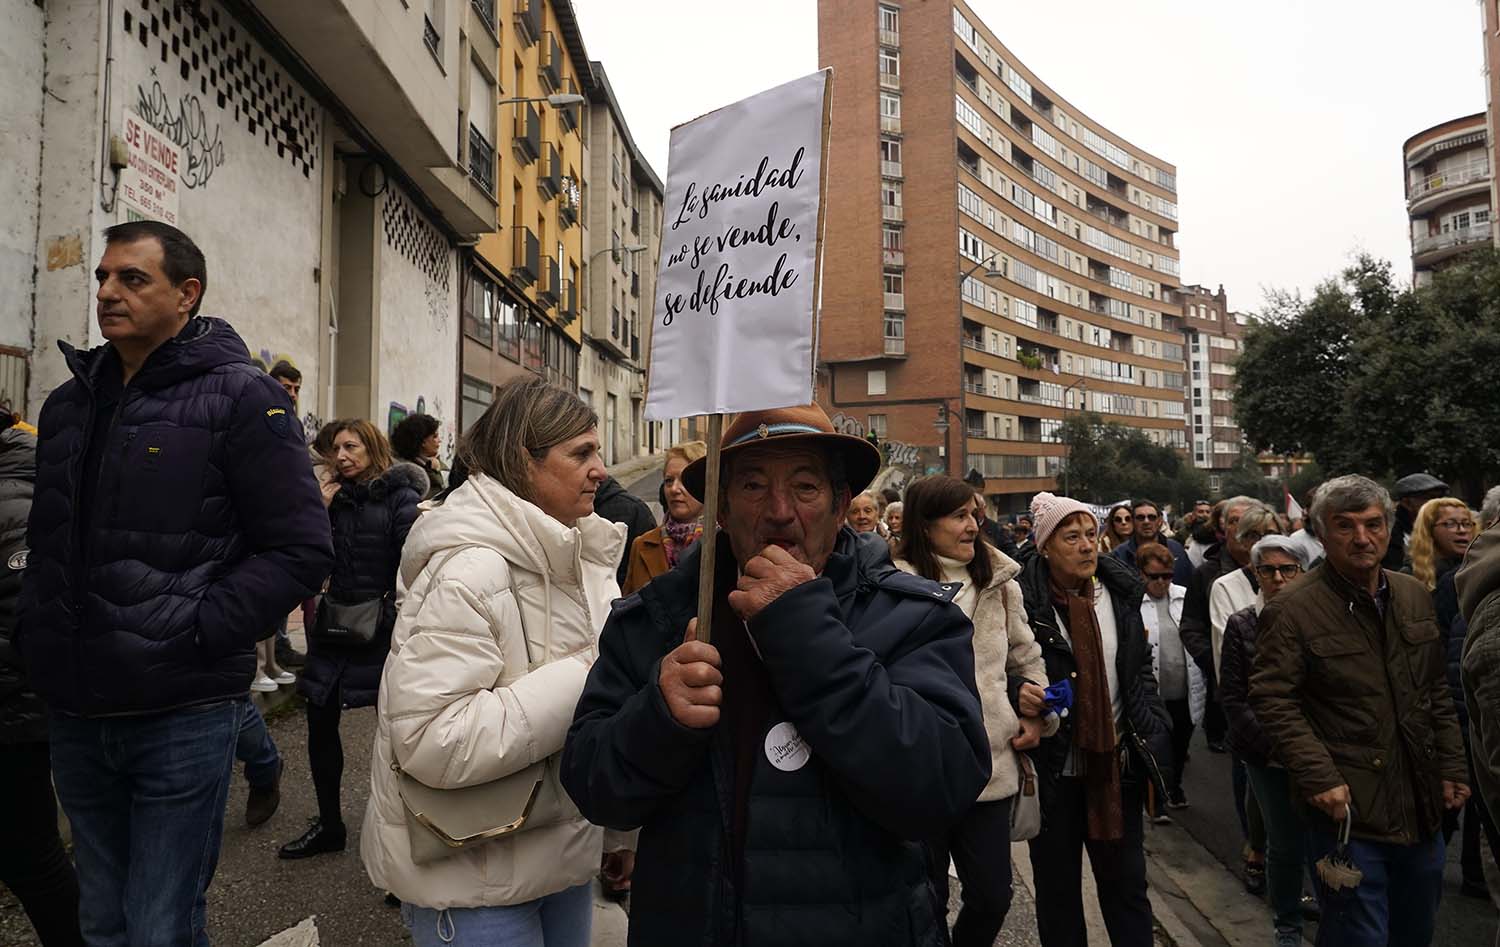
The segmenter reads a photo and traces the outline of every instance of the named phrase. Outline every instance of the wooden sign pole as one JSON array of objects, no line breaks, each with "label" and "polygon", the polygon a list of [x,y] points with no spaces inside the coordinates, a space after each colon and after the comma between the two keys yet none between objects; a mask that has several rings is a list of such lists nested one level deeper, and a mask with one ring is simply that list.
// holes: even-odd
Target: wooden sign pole
[{"label": "wooden sign pole", "polygon": [[723,414],[708,415],[707,448],[704,488],[703,533],[699,541],[700,555],[696,640],[706,644],[711,643],[712,616],[714,603],[717,539],[717,524],[720,490],[720,453],[723,424]]}]

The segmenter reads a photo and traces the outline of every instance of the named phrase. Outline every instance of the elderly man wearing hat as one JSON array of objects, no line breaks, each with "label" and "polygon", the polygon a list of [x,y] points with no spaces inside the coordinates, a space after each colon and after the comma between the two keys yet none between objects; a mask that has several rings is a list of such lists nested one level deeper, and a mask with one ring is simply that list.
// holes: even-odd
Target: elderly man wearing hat
[{"label": "elderly man wearing hat", "polygon": [[1405,563],[1409,538],[1422,505],[1429,500],[1447,495],[1450,489],[1446,483],[1426,472],[1421,472],[1402,477],[1395,482],[1393,494],[1396,501],[1395,519],[1391,530],[1390,543],[1381,566],[1392,571],[1400,571]]},{"label": "elderly man wearing hat", "polygon": [[[599,654],[575,713],[562,761],[562,783],[588,820],[616,829],[641,829],[634,876],[629,941],[632,945],[847,944],[940,946],[946,942],[946,906],[936,903],[927,879],[922,840],[940,836],[969,808],[989,779],[990,753],[975,683],[970,623],[951,599],[958,590],[895,570],[884,542],[843,526],[848,503],[877,473],[880,453],[863,439],[837,434],[822,409],[807,407],[745,413],[729,424],[723,438],[712,645],[694,640],[701,541],[675,568],[616,605],[602,632]],[[706,460],[683,471],[687,490],[703,499]]]}]

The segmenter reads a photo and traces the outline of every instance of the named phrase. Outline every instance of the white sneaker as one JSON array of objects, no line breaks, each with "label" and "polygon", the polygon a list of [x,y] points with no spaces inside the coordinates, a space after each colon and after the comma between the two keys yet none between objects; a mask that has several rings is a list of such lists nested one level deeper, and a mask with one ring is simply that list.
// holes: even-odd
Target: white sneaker
[{"label": "white sneaker", "polygon": [[277,685],[290,685],[296,683],[296,677],[294,673],[283,669],[278,674],[271,678]]},{"label": "white sneaker", "polygon": [[277,682],[262,672],[255,677],[250,686],[251,691],[264,693],[275,692],[278,688]]}]

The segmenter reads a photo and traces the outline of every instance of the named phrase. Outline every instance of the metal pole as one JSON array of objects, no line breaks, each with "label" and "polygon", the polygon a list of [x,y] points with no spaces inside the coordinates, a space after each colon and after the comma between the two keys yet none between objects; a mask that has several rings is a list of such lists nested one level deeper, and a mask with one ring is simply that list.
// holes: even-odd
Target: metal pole
[{"label": "metal pole", "polygon": [[723,414],[708,415],[707,450],[704,490],[703,534],[700,540],[700,570],[698,594],[698,620],[695,637],[697,641],[710,644],[716,566],[717,526],[720,486],[720,456],[723,421]]}]

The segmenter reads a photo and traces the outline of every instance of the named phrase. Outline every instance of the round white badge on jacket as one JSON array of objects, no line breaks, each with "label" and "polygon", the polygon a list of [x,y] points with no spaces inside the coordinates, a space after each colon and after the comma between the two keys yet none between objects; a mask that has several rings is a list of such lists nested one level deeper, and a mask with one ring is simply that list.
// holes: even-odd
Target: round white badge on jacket
[{"label": "round white badge on jacket", "polygon": [[806,765],[811,757],[810,748],[793,723],[786,721],[773,726],[768,732],[765,739],[765,753],[769,762],[777,769],[786,772],[797,771]]}]

